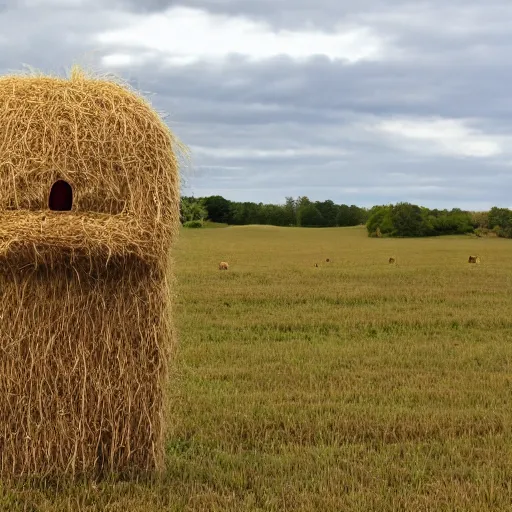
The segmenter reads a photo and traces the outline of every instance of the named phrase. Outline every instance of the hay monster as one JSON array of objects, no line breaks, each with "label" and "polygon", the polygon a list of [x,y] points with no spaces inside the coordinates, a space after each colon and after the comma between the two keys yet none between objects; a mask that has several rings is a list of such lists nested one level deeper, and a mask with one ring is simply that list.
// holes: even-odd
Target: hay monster
[{"label": "hay monster", "polygon": [[39,76],[0,76],[0,291],[2,302],[0,313],[0,476],[86,475],[104,471],[117,473],[151,471],[162,467],[166,382],[174,338],[170,309],[170,252],[179,224],[179,178],[176,140],[159,116],[143,98],[114,81],[90,77],[75,69],[69,79]]}]

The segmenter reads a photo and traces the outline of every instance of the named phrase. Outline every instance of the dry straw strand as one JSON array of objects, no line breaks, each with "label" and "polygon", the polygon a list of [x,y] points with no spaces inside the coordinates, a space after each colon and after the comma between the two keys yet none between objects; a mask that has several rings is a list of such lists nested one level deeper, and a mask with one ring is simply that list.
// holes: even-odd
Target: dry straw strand
[{"label": "dry straw strand", "polygon": [[[173,280],[171,250],[179,229],[179,158],[186,150],[145,98],[112,78],[93,76],[74,66],[67,79],[32,72],[0,76],[0,283],[3,301],[0,316],[0,474],[3,478],[15,476],[79,475],[152,471],[162,468],[167,380],[175,338],[172,320],[171,288]],[[74,191],[71,211],[51,211],[48,204],[51,187],[57,180],[65,180]]]}]

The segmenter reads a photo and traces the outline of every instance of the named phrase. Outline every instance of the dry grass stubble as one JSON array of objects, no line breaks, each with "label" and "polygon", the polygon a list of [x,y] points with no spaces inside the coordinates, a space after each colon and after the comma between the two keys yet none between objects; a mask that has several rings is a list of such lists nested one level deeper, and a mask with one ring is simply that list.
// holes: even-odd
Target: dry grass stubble
[{"label": "dry grass stubble", "polygon": [[[4,488],[0,493],[7,511],[32,505],[41,511],[86,510],[132,510],[149,511],[188,510],[323,510],[383,511],[406,510],[510,510],[512,501],[512,347],[509,342],[512,275],[509,240],[454,237],[417,240],[367,239],[363,229],[272,229],[254,227],[187,231],[182,234],[176,255],[178,282],[179,373],[173,392],[165,479],[150,485],[137,483],[74,486],[60,491]],[[310,263],[329,253],[334,262],[315,269]],[[233,267],[231,272],[218,272],[216,264],[225,257]],[[467,254],[482,254],[482,265],[467,265]],[[388,265],[389,253],[398,256],[401,266]]]}]

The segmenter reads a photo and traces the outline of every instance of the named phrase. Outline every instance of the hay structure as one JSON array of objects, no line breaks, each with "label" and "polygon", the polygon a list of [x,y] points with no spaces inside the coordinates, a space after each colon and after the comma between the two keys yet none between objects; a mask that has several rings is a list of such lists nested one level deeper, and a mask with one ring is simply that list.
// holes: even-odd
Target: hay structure
[{"label": "hay structure", "polygon": [[[76,69],[69,79],[43,76],[0,76],[0,282],[2,301],[0,328],[0,476],[51,476],[154,471],[162,467],[167,378],[174,340],[171,316],[171,248],[179,227],[179,178],[176,139],[147,101],[126,87],[113,81],[87,76]],[[73,193],[70,211],[49,210],[51,186],[61,179],[69,184]]]}]

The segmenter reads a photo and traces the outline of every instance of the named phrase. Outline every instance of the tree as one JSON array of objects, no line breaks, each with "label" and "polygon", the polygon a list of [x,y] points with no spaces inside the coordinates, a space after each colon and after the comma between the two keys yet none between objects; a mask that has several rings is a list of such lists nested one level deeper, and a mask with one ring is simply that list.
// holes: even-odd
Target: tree
[{"label": "tree", "polygon": [[285,197],[285,203],[284,208],[286,216],[286,225],[293,226],[297,226],[297,205],[295,200],[291,197]]},{"label": "tree", "polygon": [[393,206],[391,212],[391,219],[393,226],[393,234],[402,237],[411,237],[422,236],[425,231],[424,221],[422,216],[422,212],[419,206],[404,202],[402,202]]},{"label": "tree", "polygon": [[207,216],[207,211],[203,199],[197,199],[193,197],[182,197],[180,203],[180,214],[182,223],[194,221],[198,221],[202,222]]},{"label": "tree", "polygon": [[381,206],[376,206],[371,209],[369,213],[369,217],[366,225],[369,236],[376,236],[377,232],[383,235],[390,234],[394,231],[394,228],[392,220],[392,205],[383,205]]},{"label": "tree", "polygon": [[310,204],[311,204],[311,202],[307,196],[299,196],[295,202],[297,214],[300,209],[301,208]]},{"label": "tree", "polygon": [[369,217],[369,210],[366,208],[359,208],[360,216],[360,224],[366,224],[367,221]]},{"label": "tree", "polygon": [[363,221],[363,217],[361,209],[355,205],[351,205],[349,208],[349,216],[350,226],[355,226],[359,225],[364,222]]},{"label": "tree", "polygon": [[289,225],[285,208],[283,205],[268,204],[266,205],[262,205],[261,210],[261,222],[265,224],[279,226],[284,226]]},{"label": "tree", "polygon": [[493,229],[500,237],[512,238],[512,211],[506,208],[493,207],[489,212],[488,217],[489,228]]},{"label": "tree", "polygon": [[489,227],[492,229],[497,226],[501,228],[507,228],[512,225],[512,211],[506,208],[492,207],[488,215],[488,219]]},{"label": "tree", "polygon": [[345,204],[341,204],[338,208],[338,212],[336,220],[336,224],[339,226],[350,226],[351,224],[351,213],[350,208],[349,206]]},{"label": "tree", "polygon": [[336,225],[341,226],[356,226],[365,223],[369,217],[367,211],[354,205],[349,206],[345,204],[341,204],[338,208],[338,212],[336,220]]},{"label": "tree", "polygon": [[231,207],[231,223],[237,225],[241,225],[245,224],[245,212],[244,203],[238,202],[232,202]]},{"label": "tree", "polygon": [[298,222],[300,226],[305,227],[320,227],[324,225],[325,221],[322,215],[318,209],[314,204],[310,203],[311,204],[306,204],[299,209],[298,214]]},{"label": "tree", "polygon": [[204,198],[204,204],[208,212],[208,217],[212,222],[225,223],[231,223],[231,202],[221,196],[211,196]]},{"label": "tree", "polygon": [[231,203],[231,223],[239,225],[258,224],[263,222],[263,205],[252,202],[245,202],[241,203]]},{"label": "tree", "polygon": [[329,227],[333,227],[337,225],[337,218],[339,207],[331,200],[321,202],[319,201],[315,202],[315,206],[322,216],[324,220],[324,225]]},{"label": "tree", "polygon": [[472,224],[474,228],[479,228],[488,229],[489,227],[489,213],[487,212],[472,212],[471,214],[471,218]]}]

